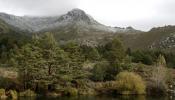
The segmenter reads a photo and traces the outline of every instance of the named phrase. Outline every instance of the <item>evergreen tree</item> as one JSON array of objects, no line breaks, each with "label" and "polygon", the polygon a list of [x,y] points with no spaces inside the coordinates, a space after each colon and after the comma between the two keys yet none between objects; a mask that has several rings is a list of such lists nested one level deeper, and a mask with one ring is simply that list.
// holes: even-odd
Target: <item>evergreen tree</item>
[{"label": "evergreen tree", "polygon": [[106,44],[105,48],[106,52],[105,51],[106,54],[105,55],[106,57],[110,63],[122,63],[124,58],[125,58],[125,51],[123,46],[121,42],[116,38],[115,37],[112,41],[107,44]]},{"label": "evergreen tree", "polygon": [[131,56],[132,50],[131,52],[131,48],[129,48],[126,50],[126,54],[130,56]]},{"label": "evergreen tree", "polygon": [[157,66],[166,66],[166,61],[163,55],[159,55],[158,59],[157,60]]},{"label": "evergreen tree", "polygon": [[100,59],[100,55],[98,51],[95,47],[90,47],[83,45],[85,46],[81,46],[83,55],[85,56],[85,60],[96,61],[98,61]]},{"label": "evergreen tree", "polygon": [[27,86],[30,86],[33,81],[41,78],[42,77],[41,72],[43,68],[42,59],[41,49],[31,44],[26,44],[28,45],[23,46],[16,55],[15,58],[18,63],[18,65],[20,76],[23,82],[24,88],[25,89],[29,87]]},{"label": "evergreen tree", "polygon": [[42,80],[51,81],[55,79],[57,75],[56,76],[56,71],[60,71],[61,65],[62,64],[64,63],[65,66],[66,62],[63,61],[65,56],[63,55],[65,54],[63,50],[62,50],[58,47],[57,43],[53,37],[49,32],[42,37],[40,38],[33,38],[32,42],[24,46],[16,52],[15,59],[18,64],[19,69],[21,78],[24,84],[24,88],[27,88],[32,82]]},{"label": "evergreen tree", "polygon": [[82,50],[78,44],[74,42],[70,42],[68,43],[63,46],[63,48],[68,55],[70,59],[69,62],[69,69],[70,67],[69,72],[70,76],[72,76],[74,78],[83,78],[85,77],[85,73],[83,69],[82,71],[83,62],[84,64],[85,58],[83,54],[82,55]]},{"label": "evergreen tree", "polygon": [[40,44],[42,51],[43,55],[43,59],[45,59],[45,66],[47,66],[48,70],[48,75],[52,75],[54,73],[55,69],[56,68],[58,64],[57,64],[58,62],[56,60],[57,55],[57,51],[59,48],[57,43],[54,37],[51,33],[45,33],[45,35],[41,38],[40,43]]},{"label": "evergreen tree", "polygon": [[107,61],[103,61],[98,63],[97,63],[92,70],[93,76],[92,74],[92,79],[95,81],[105,81],[106,79],[107,70],[109,66],[108,62]]}]

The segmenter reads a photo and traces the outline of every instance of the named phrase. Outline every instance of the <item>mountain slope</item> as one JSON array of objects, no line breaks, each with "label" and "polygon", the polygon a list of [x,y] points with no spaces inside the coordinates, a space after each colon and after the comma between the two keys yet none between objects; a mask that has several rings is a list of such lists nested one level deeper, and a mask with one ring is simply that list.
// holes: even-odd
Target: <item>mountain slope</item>
[{"label": "mountain slope", "polygon": [[132,34],[126,35],[120,35],[120,36],[124,42],[127,48],[128,47],[134,49],[157,49],[166,50],[175,51],[175,26],[170,26],[170,25],[168,26],[153,28],[149,31],[148,32],[144,32],[139,34],[131,35]]},{"label": "mountain slope", "polygon": [[[60,16],[48,17],[35,17],[23,16],[23,17],[11,15],[6,14],[2,13],[0,15],[0,19],[4,20],[7,23],[24,31],[35,32],[50,30],[57,29],[64,27],[66,27],[71,24],[74,25],[78,25],[82,27],[86,30],[95,30],[99,31],[114,32],[121,32],[125,33],[131,31],[131,30],[128,30],[128,29],[116,27],[116,28],[106,26],[101,24],[95,20],[90,16],[83,11],[79,9],[74,9],[65,14]],[[133,31],[138,31],[133,29],[132,30]]]},{"label": "mountain slope", "polygon": [[8,33],[10,31],[10,27],[2,20],[0,20],[0,34],[4,33]]},{"label": "mountain slope", "polygon": [[134,49],[159,49],[170,50],[174,50],[175,46],[175,26],[169,26],[154,28],[147,32],[142,32],[138,30],[136,30],[131,27],[124,28],[116,27],[111,27],[101,24],[94,19],[83,11],[79,9],[74,9],[65,14],[60,16],[48,17],[34,17],[24,16],[22,17],[10,15],[2,13],[0,13],[0,33],[20,33],[24,34],[25,33],[30,36],[32,35],[27,33],[35,33],[42,34],[45,32],[52,32],[60,43],[64,43],[70,41],[75,41],[81,44],[90,46],[94,46],[105,43],[109,40],[111,40],[114,36],[118,36],[119,37],[124,41],[124,45],[125,45],[127,49],[128,47]]},{"label": "mountain slope", "polygon": [[19,47],[30,41],[31,37],[30,38],[30,34],[22,32],[23,31],[20,31],[16,28],[15,28],[12,26],[1,20],[0,21],[0,53],[1,55],[2,51],[9,51],[13,48]]},{"label": "mountain slope", "polygon": [[37,33],[42,34],[45,32],[51,32],[55,34],[56,39],[62,43],[69,41],[75,41],[81,44],[90,45],[92,46],[107,42],[103,40],[107,38],[109,39],[112,38],[114,34],[119,33],[125,33],[129,34],[134,33],[140,33],[141,31],[133,29],[132,27],[125,28],[115,27],[106,26],[102,24],[101,24],[94,19],[83,11],[79,9],[74,9],[61,16],[45,17],[35,17],[23,16],[23,17],[5,14],[3,13],[0,14],[0,19],[1,19],[10,25],[14,27],[14,29],[19,29],[17,30],[33,33]]}]

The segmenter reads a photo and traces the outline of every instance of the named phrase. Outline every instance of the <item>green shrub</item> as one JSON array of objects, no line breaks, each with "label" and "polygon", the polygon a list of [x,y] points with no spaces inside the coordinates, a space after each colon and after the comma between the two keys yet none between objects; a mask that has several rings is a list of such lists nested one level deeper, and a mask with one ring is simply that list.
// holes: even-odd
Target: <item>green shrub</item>
[{"label": "green shrub", "polygon": [[95,90],[91,88],[85,87],[87,88],[79,88],[78,90],[78,94],[83,95],[96,95],[97,94]]},{"label": "green shrub", "polygon": [[118,93],[121,94],[145,94],[145,87],[146,87],[144,83],[144,82],[140,76],[132,72],[121,72],[117,75],[116,80],[117,85],[116,88]]},{"label": "green shrub", "polygon": [[10,95],[13,100],[17,100],[18,96],[18,95],[17,91],[13,90],[8,91],[10,92]]},{"label": "green shrub", "polygon": [[22,92],[21,91],[19,95],[25,97],[31,97],[36,96],[36,93],[33,91],[29,89],[27,90]]},{"label": "green shrub", "polygon": [[7,97],[5,93],[5,89],[0,89],[0,99],[6,99]]},{"label": "green shrub", "polygon": [[59,84],[54,84],[54,90],[56,91],[60,91],[63,87]]},{"label": "green shrub", "polygon": [[[13,83],[13,80],[6,78],[0,76],[0,81],[1,79],[0,84],[0,88],[8,88],[12,86],[15,87],[16,85],[14,81]],[[16,80],[15,79],[15,81],[16,81]]]},{"label": "green shrub", "polygon": [[154,66],[153,70],[151,71],[153,72],[149,72],[152,74],[150,78],[150,80],[147,86],[147,92],[155,95],[160,94],[165,94],[168,88],[167,89],[168,85],[167,87],[168,84],[166,83],[170,83],[173,79],[171,76],[171,72],[169,72],[169,71],[166,67],[162,67],[161,65],[159,66]]},{"label": "green shrub", "polygon": [[72,96],[74,96],[78,95],[78,90],[75,88],[70,87],[65,90],[65,95]]},{"label": "green shrub", "polygon": [[47,92],[46,96],[48,96],[46,97],[56,98],[62,95],[60,92]]},{"label": "green shrub", "polygon": [[133,62],[138,63],[142,62],[141,63],[148,65],[152,65],[154,63],[156,56],[154,53],[155,52],[146,51],[142,50],[139,50],[135,51],[131,53],[132,61]]},{"label": "green shrub", "polygon": [[61,80],[67,82],[68,82],[72,81],[72,77],[68,75],[64,75],[60,77]]},{"label": "green shrub", "polygon": [[5,89],[0,89],[0,96],[5,94]]},{"label": "green shrub", "polygon": [[97,63],[92,70],[93,76],[92,74],[92,79],[95,81],[104,81],[107,73],[106,72],[109,65],[108,62],[104,61]]}]

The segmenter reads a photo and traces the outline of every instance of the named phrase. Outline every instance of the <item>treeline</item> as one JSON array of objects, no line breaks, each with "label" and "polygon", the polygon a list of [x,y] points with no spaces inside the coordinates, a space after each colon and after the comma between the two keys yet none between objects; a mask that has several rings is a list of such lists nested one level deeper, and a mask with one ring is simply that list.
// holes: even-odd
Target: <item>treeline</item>
[{"label": "treeline", "polygon": [[[117,39],[115,39],[103,46],[97,47],[89,47],[84,45],[82,46],[75,42],[69,42],[63,45],[58,44],[54,37],[51,33],[46,33],[46,34],[40,37],[36,35],[34,35],[31,41],[32,42],[27,43],[21,47],[20,48],[16,47],[8,52],[10,59],[6,59],[6,66],[11,66],[16,67],[20,69],[20,73],[23,78],[26,82],[28,82],[23,84],[32,83],[29,81],[42,80],[40,79],[54,81],[55,78],[59,79],[63,79],[66,78],[70,80],[87,78],[91,78],[92,80],[101,81],[114,80],[116,74],[123,70],[122,66],[126,66],[124,65],[127,64],[125,51],[123,47],[121,42]],[[101,78],[96,77],[96,74],[100,73],[100,70],[98,70],[98,66],[99,66],[101,70],[105,71],[106,73],[103,80],[99,79]],[[87,66],[84,64],[95,64],[95,67],[90,69],[86,68],[88,65]],[[103,66],[105,67],[103,70]],[[94,66],[89,66],[92,67]],[[26,85],[25,88],[27,87]]]},{"label": "treeline", "polygon": [[[112,90],[116,91],[120,94],[143,94],[149,91],[160,89],[157,93],[161,91],[161,94],[165,92],[167,88],[167,84],[170,83],[170,79],[167,78],[167,64],[172,67],[174,63],[172,59],[174,55],[156,51],[137,51],[125,50],[121,42],[116,38],[104,45],[100,45],[97,47],[91,47],[84,45],[79,45],[78,43],[70,41],[64,44],[59,44],[51,33],[45,33],[43,36],[33,35],[32,39],[25,40],[11,40],[8,38],[1,39],[1,46],[0,51],[1,57],[0,61],[2,67],[9,67],[17,69],[19,76],[11,85],[9,80],[1,79],[5,81],[0,82],[0,87],[7,90],[14,89],[20,92],[29,89],[39,93],[43,93],[54,92],[59,93],[64,91],[64,94],[70,95],[79,94],[93,94],[95,90],[95,92],[103,91],[102,89],[107,89],[104,91]],[[145,65],[152,65],[148,66]]]},{"label": "treeline", "polygon": [[132,51],[129,47],[126,51],[127,55],[129,55],[131,57],[132,61],[133,62],[138,63],[142,63],[148,65],[154,65],[157,60],[157,59],[159,55],[163,55],[165,58],[167,65],[167,67],[171,68],[175,68],[175,53],[173,52],[171,52],[163,50],[140,50]]}]

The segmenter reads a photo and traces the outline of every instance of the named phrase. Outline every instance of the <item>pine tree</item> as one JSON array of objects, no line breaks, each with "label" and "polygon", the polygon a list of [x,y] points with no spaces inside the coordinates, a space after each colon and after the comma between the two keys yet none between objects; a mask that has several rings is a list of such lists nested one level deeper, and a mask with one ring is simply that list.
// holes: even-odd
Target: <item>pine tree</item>
[{"label": "pine tree", "polygon": [[82,50],[78,44],[74,42],[70,42],[68,43],[63,47],[65,51],[65,53],[66,51],[70,59],[69,62],[69,66],[70,70],[69,71],[69,75],[73,77],[74,78],[80,78],[84,77],[85,73],[82,69],[83,63],[85,60],[85,58],[83,54],[82,55]]},{"label": "pine tree", "polygon": [[85,60],[96,61],[97,61],[101,58],[99,53],[97,49],[95,47],[81,46],[83,55],[85,56]]},{"label": "pine tree", "polygon": [[158,59],[157,60],[157,66],[164,66],[165,68],[166,64],[166,61],[163,55],[159,55]]},{"label": "pine tree", "polygon": [[105,47],[106,51],[106,55],[105,53],[106,57],[110,63],[117,63],[115,62],[120,63],[122,63],[124,58],[125,58],[125,51],[123,46],[121,42],[116,38],[115,37],[112,41],[107,44],[106,45]]},{"label": "pine tree", "polygon": [[42,60],[41,49],[31,44],[26,44],[28,45],[23,46],[15,56],[16,62],[17,60],[19,70],[20,76],[24,84],[24,89],[28,88],[28,87],[33,81],[41,78],[43,76],[39,75],[41,74],[41,70],[43,66],[42,65]]}]

